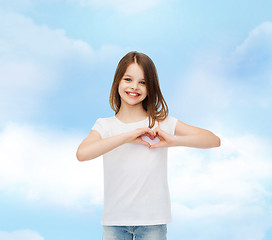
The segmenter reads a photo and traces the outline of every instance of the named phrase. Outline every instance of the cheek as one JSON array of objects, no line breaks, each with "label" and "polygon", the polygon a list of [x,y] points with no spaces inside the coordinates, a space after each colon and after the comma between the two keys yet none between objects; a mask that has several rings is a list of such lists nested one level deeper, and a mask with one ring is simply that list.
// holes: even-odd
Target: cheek
[{"label": "cheek", "polygon": [[123,88],[122,84],[119,84],[118,87],[118,92],[120,95],[120,91],[121,92]]},{"label": "cheek", "polygon": [[121,81],[118,86],[118,91],[122,91],[126,88],[126,84],[125,83]]},{"label": "cheek", "polygon": [[143,88],[142,92],[146,95],[148,94],[147,88],[145,88],[147,87]]}]

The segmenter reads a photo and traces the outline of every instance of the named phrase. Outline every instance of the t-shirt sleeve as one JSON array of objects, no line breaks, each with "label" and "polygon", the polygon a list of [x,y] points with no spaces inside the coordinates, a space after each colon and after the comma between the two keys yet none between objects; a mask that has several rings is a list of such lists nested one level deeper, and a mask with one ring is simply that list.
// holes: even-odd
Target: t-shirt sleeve
[{"label": "t-shirt sleeve", "polygon": [[103,120],[102,118],[98,118],[95,123],[93,127],[92,126],[92,130],[96,130],[101,136],[103,138],[105,137],[106,127],[105,129],[105,124],[103,124]]},{"label": "t-shirt sleeve", "polygon": [[175,134],[175,130],[178,119],[175,118],[171,116],[168,116],[169,120],[168,119],[169,123],[168,125],[169,125],[170,134],[173,135]]},{"label": "t-shirt sleeve", "polygon": [[166,119],[161,123],[161,126],[162,130],[163,130],[170,134],[174,136],[175,132],[175,130],[178,119],[177,119],[173,117],[168,115]]}]

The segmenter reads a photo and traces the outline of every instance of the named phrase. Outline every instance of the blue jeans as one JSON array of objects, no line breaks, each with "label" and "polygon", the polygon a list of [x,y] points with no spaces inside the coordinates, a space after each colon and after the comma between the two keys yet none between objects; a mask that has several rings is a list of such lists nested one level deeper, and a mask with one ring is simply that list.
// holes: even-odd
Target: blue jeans
[{"label": "blue jeans", "polygon": [[167,231],[167,224],[162,224],[158,225],[154,225],[136,226],[103,226],[103,240],[165,240],[168,238],[166,237]]}]

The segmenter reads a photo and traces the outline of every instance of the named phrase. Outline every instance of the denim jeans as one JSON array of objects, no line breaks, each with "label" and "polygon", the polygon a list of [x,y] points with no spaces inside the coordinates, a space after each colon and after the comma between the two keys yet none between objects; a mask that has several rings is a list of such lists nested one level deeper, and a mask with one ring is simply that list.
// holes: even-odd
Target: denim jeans
[{"label": "denim jeans", "polygon": [[167,236],[167,224],[162,224],[158,225],[154,225],[136,226],[103,226],[103,240],[165,240],[167,239],[166,234]]}]

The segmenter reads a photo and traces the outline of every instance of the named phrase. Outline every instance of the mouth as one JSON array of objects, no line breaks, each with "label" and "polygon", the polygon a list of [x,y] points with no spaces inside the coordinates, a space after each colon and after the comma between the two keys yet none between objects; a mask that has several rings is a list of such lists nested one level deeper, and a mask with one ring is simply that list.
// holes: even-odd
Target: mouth
[{"label": "mouth", "polygon": [[126,93],[127,95],[132,97],[136,97],[140,96],[140,94],[135,92],[127,92],[126,90]]}]

